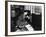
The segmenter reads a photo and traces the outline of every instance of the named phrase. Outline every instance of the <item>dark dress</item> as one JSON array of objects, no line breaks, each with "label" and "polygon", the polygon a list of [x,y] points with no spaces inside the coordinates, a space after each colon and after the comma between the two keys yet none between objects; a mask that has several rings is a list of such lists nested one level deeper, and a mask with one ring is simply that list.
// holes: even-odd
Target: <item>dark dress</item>
[{"label": "dark dress", "polygon": [[36,30],[41,30],[41,23],[42,19],[41,21],[41,15],[32,14],[32,25],[35,31]]}]

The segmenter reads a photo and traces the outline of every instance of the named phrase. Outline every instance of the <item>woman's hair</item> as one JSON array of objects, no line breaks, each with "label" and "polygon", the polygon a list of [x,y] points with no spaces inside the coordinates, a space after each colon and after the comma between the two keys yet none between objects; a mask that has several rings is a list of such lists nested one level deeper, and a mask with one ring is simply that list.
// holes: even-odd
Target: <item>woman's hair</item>
[{"label": "woman's hair", "polygon": [[28,16],[31,14],[29,10],[24,10],[25,13],[26,11]]}]

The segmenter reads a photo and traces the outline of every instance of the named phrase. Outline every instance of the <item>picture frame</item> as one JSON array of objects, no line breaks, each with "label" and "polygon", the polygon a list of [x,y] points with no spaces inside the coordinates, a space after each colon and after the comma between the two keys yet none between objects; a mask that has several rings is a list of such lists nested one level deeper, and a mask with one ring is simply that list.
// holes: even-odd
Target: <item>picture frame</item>
[{"label": "picture frame", "polygon": [[[37,35],[37,34],[45,34],[45,3],[42,3],[43,2],[5,1],[5,36],[22,36],[22,35]],[[23,32],[23,31],[22,32],[20,31],[20,32],[17,32],[15,31],[14,26],[16,27],[16,24],[14,26],[12,25],[12,22],[11,22],[12,20],[11,20],[14,17],[14,13],[12,13],[12,10],[13,10],[13,12],[14,12],[14,10],[19,12],[19,10],[21,11],[22,10],[22,11],[24,11],[24,12],[29,12],[29,11],[31,12],[31,15],[32,17],[31,18],[32,18],[32,21],[33,23],[32,24],[34,24],[33,27],[34,28],[34,31],[25,31]],[[34,23],[34,20],[38,20],[38,19],[36,19],[37,17],[40,17],[40,20],[41,20],[40,23],[41,25],[37,25],[37,27],[36,26],[34,26],[36,24],[36,21],[35,21],[35,23]],[[36,14],[37,16],[36,18],[34,14]],[[13,31],[12,31],[12,26],[13,26]],[[21,7],[23,7],[23,9],[21,9]],[[37,10],[37,7],[39,10]],[[41,16],[38,16],[38,15],[41,15]],[[18,8],[17,10],[16,8]],[[39,12],[37,13],[37,12]],[[33,20],[33,19],[35,19]],[[19,7],[19,8],[18,7]],[[20,8],[20,9],[19,8]],[[16,9],[16,10],[15,9]],[[21,9],[21,10],[20,9]],[[36,10],[36,11],[35,11]],[[36,12],[36,13],[35,12]],[[41,12],[41,13],[40,13]],[[18,14],[18,13],[17,13]],[[19,13],[20,14],[20,13]],[[16,15],[16,14],[15,14]],[[34,17],[35,17],[35,18]],[[18,22],[17,23],[18,23]],[[38,23],[39,24],[39,23]],[[35,27],[36,27],[36,28]],[[38,28],[37,28],[38,27]],[[27,28],[28,29],[28,28]],[[30,29],[29,30],[30,30]]]}]

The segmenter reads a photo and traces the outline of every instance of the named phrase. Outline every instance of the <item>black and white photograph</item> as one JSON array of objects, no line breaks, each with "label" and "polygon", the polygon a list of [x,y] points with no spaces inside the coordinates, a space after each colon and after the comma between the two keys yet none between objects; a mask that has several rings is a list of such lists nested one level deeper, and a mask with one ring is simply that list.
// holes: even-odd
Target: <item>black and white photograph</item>
[{"label": "black and white photograph", "polygon": [[26,34],[31,34],[44,33],[44,4],[36,3],[30,3],[26,2],[28,3],[24,2],[26,3],[22,2],[8,2],[8,6],[7,4],[8,10],[8,26],[7,24],[8,28],[7,31],[8,29],[8,35],[18,35],[23,34],[21,35]]},{"label": "black and white photograph", "polygon": [[42,26],[41,28],[42,25],[41,24],[42,19],[41,21],[42,16],[40,15],[42,15],[41,12],[42,12],[41,8],[42,10],[41,6],[32,6],[32,10],[35,10],[34,11],[34,14],[33,11],[32,12],[31,14],[31,6],[29,5],[11,5],[11,32],[15,32],[26,31],[32,31],[37,30],[35,31],[41,30]]}]

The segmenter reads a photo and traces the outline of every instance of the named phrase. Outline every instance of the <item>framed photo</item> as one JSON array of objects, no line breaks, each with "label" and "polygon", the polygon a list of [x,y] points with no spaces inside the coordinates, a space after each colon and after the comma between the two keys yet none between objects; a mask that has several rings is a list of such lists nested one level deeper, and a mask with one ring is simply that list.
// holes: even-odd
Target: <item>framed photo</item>
[{"label": "framed photo", "polygon": [[16,36],[21,35],[27,35],[40,34],[44,34],[45,32],[45,3],[35,2],[24,2],[20,1],[22,2],[18,1],[6,1],[5,4],[5,33],[6,37],[8,35],[16,35],[14,36],[18,35]]}]

